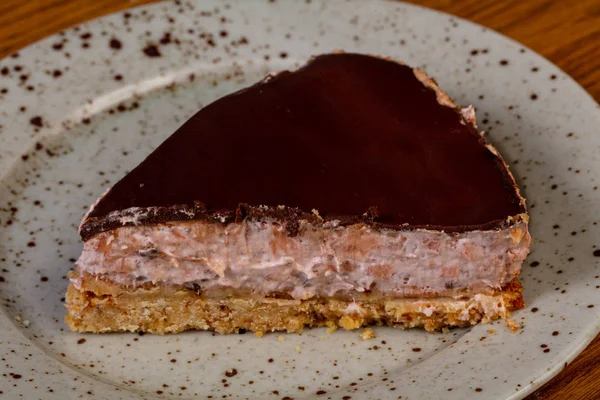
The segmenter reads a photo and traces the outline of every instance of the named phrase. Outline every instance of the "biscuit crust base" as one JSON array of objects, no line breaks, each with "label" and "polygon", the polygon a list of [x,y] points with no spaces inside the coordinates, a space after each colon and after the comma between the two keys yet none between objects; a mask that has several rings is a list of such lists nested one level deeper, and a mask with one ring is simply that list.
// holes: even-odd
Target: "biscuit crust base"
[{"label": "biscuit crust base", "polygon": [[167,289],[156,286],[133,289],[89,277],[83,277],[80,290],[70,283],[66,298],[67,315],[66,322],[73,331],[98,333],[107,332],[144,332],[158,334],[176,333],[187,330],[213,330],[222,334],[252,331],[259,336],[273,331],[301,332],[304,327],[340,327],[350,330],[373,324],[403,328],[422,327],[428,331],[434,331],[449,327],[461,327],[484,323],[500,318],[509,318],[510,311],[524,307],[521,284],[516,278],[501,291],[491,295],[480,294],[466,299],[440,298],[425,299],[405,298],[400,299],[370,298],[364,296],[357,300],[329,298],[314,298],[303,300],[228,295],[219,297],[208,297],[188,289],[178,288]]}]

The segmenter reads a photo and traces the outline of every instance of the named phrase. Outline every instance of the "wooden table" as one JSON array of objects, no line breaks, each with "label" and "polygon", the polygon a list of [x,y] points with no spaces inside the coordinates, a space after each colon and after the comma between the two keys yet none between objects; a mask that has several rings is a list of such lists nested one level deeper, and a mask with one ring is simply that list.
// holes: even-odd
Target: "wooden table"
[{"label": "wooden table", "polygon": [[[408,0],[409,2],[440,10],[471,20],[500,32],[526,45],[549,59],[578,81],[596,100],[600,102],[600,0],[581,0],[572,2],[547,0],[507,0],[503,1],[489,0]],[[29,44],[68,27],[96,17],[134,6],[149,3],[155,0],[1,0],[0,5],[0,59]],[[586,400],[600,398],[600,334],[589,347],[557,376],[527,399],[553,399]]]}]

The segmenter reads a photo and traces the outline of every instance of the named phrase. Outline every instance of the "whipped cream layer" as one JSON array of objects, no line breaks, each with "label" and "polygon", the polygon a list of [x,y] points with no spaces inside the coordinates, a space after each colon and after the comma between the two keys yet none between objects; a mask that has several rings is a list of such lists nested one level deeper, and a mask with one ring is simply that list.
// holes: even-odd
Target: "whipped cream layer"
[{"label": "whipped cream layer", "polygon": [[[262,295],[286,293],[296,299],[357,293],[376,293],[389,297],[406,297],[471,296],[477,293],[492,293],[506,285],[519,274],[522,262],[528,254],[531,241],[526,222],[522,220],[505,229],[448,234],[438,231],[419,230],[405,231],[377,229],[361,224],[341,227],[330,221],[319,227],[302,220],[297,236],[289,236],[284,226],[272,220],[246,220],[240,223],[223,224],[207,221],[181,222],[142,226],[128,226],[101,233],[88,240],[77,263],[78,277],[87,274],[129,287],[141,286],[146,284],[183,286],[198,291],[220,288],[239,289]],[[72,278],[76,288],[80,287],[79,278]]]}]

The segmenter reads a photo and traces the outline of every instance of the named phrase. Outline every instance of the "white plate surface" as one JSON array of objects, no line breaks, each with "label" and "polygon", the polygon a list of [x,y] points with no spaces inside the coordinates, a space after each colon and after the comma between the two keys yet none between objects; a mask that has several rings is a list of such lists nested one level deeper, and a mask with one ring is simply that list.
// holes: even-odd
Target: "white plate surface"
[{"label": "white plate surface", "polygon": [[[0,62],[0,398],[183,398],[284,398],[381,399],[386,398],[511,399],[524,397],[560,370],[597,335],[600,324],[600,189],[599,107],[575,82],[549,62],[519,44],[479,26],[443,14],[395,2],[319,1],[201,1],[161,3],[120,13],[69,29]],[[296,67],[310,56],[338,49],[385,55],[425,70],[462,105],[476,104],[479,124],[509,162],[531,206],[531,228],[535,244],[522,272],[527,307],[513,315],[524,328],[514,334],[500,322],[442,334],[374,328],[377,338],[363,342],[356,331],[328,334],[322,329],[307,330],[302,334],[254,336],[250,334],[223,336],[201,331],[168,336],[127,334],[83,335],[70,332],[63,321],[66,275],[82,247],[76,228],[86,208],[109,184],[114,183],[203,105],[263,77],[269,71]]]}]

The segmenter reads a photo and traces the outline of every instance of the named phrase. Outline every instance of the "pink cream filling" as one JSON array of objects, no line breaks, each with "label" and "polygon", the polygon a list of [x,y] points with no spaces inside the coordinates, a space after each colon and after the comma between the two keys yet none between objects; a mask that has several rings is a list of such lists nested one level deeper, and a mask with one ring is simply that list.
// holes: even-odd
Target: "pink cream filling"
[{"label": "pink cream filling", "polygon": [[[302,221],[298,235],[290,237],[283,226],[277,222],[249,220],[238,224],[224,224],[200,221],[120,228],[98,234],[86,242],[77,264],[79,274],[89,274],[130,287],[146,284],[181,285],[199,290],[219,288],[244,289],[260,295],[272,293],[286,293],[297,299],[374,291],[388,297],[407,297],[468,296],[478,293],[490,293],[503,287],[519,274],[522,262],[528,254],[531,241],[525,220],[504,229],[453,234],[425,230],[403,231],[376,229],[360,224],[339,228],[334,221],[319,227]],[[80,287],[79,278],[72,278],[76,287]]]}]

